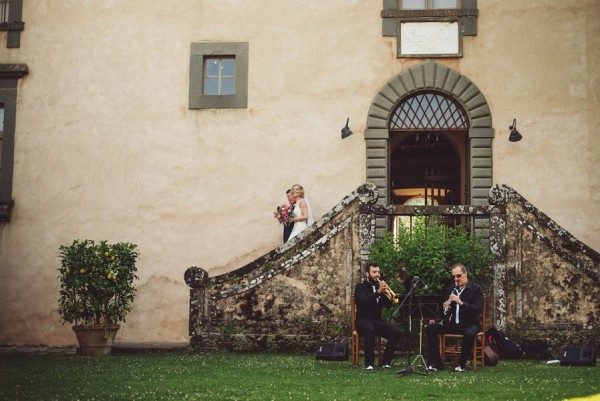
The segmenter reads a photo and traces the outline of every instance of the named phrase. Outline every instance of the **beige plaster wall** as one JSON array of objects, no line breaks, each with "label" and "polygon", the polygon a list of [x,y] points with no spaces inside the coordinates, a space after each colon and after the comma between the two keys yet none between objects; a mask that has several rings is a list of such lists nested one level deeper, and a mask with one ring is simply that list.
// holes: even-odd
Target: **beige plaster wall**
[{"label": "beige plaster wall", "polygon": [[[600,212],[600,179],[598,173],[600,166],[600,37],[600,3],[596,1],[565,1],[557,2],[548,0],[531,2],[503,1],[480,2],[479,34],[476,41],[465,40],[465,53],[472,54],[476,53],[478,57],[466,57],[461,63],[461,68],[480,88],[490,103],[496,135],[494,142],[494,182],[509,185],[579,239],[596,250],[600,249],[600,227],[597,216]],[[524,138],[520,143],[507,142],[513,118],[517,118],[517,126]]]},{"label": "beige plaster wall", "polygon": [[[196,264],[215,276],[250,261],[281,243],[281,229],[272,218],[272,209],[284,200],[284,190],[294,183],[302,183],[318,217],[365,181],[364,121],[372,98],[390,77],[422,60],[398,60],[395,56],[395,39],[381,37],[381,2],[369,0],[240,1],[179,0],[175,2],[64,0],[60,2],[24,1],[23,19],[26,23],[19,49],[0,48],[0,63],[26,63],[30,73],[20,80],[13,189],[14,207],[12,222],[0,225],[0,344],[74,344],[76,339],[67,325],[60,326],[57,310],[58,284],[58,246],[79,238],[135,242],[140,247],[138,294],[132,312],[118,335],[117,341],[187,341],[189,290],[182,280],[185,269]],[[495,182],[508,184],[584,242],[600,250],[598,235],[598,116],[599,71],[598,17],[600,6],[597,1],[536,1],[537,8],[515,1],[479,1],[479,36],[465,38],[463,59],[436,60],[456,69],[477,84],[490,103],[497,138],[494,142]],[[250,42],[249,107],[242,110],[188,110],[190,43],[209,40]],[[506,140],[511,119],[516,117],[525,140],[513,145]],[[354,135],[342,141],[339,133],[348,116]]]}]

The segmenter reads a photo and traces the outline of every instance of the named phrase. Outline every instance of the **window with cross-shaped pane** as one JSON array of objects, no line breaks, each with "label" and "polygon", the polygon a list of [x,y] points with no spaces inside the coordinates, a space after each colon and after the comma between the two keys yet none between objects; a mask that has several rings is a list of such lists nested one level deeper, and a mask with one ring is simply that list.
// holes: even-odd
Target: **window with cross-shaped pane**
[{"label": "window with cross-shaped pane", "polygon": [[227,57],[209,57],[205,58],[204,77],[204,82],[203,89],[204,95],[231,95],[235,94],[235,56],[229,56]]}]

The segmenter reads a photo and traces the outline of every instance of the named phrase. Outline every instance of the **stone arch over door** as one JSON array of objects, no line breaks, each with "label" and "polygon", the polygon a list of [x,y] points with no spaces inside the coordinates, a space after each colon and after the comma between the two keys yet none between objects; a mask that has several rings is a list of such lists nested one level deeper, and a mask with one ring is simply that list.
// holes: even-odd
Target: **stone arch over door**
[{"label": "stone arch over door", "polygon": [[[368,114],[365,132],[366,150],[366,181],[375,184],[379,192],[378,205],[387,205],[389,189],[389,123],[391,115],[403,98],[417,91],[434,90],[444,93],[461,105],[467,114],[470,125],[468,133],[469,159],[469,203],[473,205],[488,205],[488,192],[493,185],[492,166],[492,141],[494,134],[490,109],[484,95],[471,80],[452,69],[431,60],[427,61],[407,69],[392,78],[382,86],[372,101]],[[387,218],[377,218],[376,226],[378,234],[387,230]]]}]

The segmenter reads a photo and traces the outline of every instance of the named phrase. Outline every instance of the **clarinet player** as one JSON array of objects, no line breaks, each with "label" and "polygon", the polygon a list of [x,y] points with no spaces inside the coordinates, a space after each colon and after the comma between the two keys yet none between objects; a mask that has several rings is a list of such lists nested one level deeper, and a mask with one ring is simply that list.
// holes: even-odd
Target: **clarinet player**
[{"label": "clarinet player", "polygon": [[452,276],[455,284],[447,290],[447,299],[443,305],[445,314],[443,324],[438,324],[431,319],[426,329],[428,348],[428,369],[432,371],[443,369],[443,363],[440,356],[438,335],[443,334],[463,334],[462,348],[458,366],[453,369],[458,372],[466,371],[466,363],[470,356],[476,335],[480,328],[483,303],[483,294],[480,286],[468,280],[468,270],[463,264],[457,263],[452,266]]}]

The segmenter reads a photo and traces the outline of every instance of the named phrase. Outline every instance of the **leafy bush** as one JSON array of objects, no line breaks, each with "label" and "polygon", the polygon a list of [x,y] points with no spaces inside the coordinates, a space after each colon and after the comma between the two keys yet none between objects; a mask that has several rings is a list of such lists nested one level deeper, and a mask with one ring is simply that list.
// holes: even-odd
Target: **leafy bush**
[{"label": "leafy bush", "polygon": [[374,243],[370,250],[370,261],[378,263],[387,277],[386,281],[394,288],[409,288],[411,277],[419,276],[421,282],[427,284],[428,288],[419,285],[415,290],[415,294],[424,294],[441,295],[444,288],[451,284],[450,269],[454,263],[463,263],[469,271],[469,278],[473,281],[479,283],[485,289],[491,285],[493,273],[492,268],[492,255],[490,249],[481,236],[470,233],[461,226],[449,227],[443,224],[439,216],[426,217],[421,216],[414,219],[412,233],[406,226],[401,226],[396,237],[391,234],[386,235]]},{"label": "leafy bush", "polygon": [[61,262],[59,279],[61,286],[59,302],[59,312],[63,322],[87,325],[99,324],[106,325],[124,321],[135,295],[134,279],[137,279],[136,272],[136,262],[139,254],[136,245],[128,243],[109,244],[105,241],[98,243],[88,240],[81,241],[76,240],[69,246],[59,246]]}]

